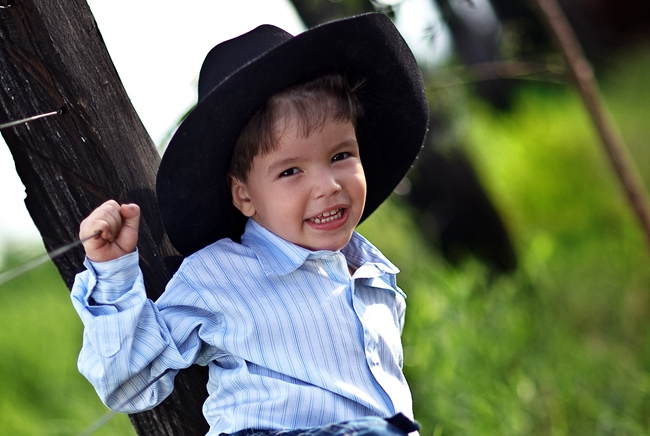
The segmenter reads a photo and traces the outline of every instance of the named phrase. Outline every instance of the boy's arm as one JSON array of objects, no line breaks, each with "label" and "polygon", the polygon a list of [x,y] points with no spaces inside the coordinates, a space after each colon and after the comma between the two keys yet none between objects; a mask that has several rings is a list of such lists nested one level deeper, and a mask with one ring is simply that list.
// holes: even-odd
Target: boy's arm
[{"label": "boy's arm", "polygon": [[[83,243],[87,253],[86,270],[77,275],[71,294],[72,302],[84,325],[83,346],[78,359],[79,370],[93,385],[103,402],[110,408],[129,413],[152,408],[168,396],[173,387],[173,379],[178,369],[190,366],[201,347],[198,334],[190,339],[192,350],[187,351],[188,343],[176,344],[160,312],[152,301],[147,299],[141,271],[138,264],[138,254],[135,250],[140,208],[136,205],[122,205],[110,200],[98,208],[83,221],[80,228],[80,238],[100,231],[100,235]],[[137,393],[150,381],[169,368],[174,369],[128,404],[122,403]],[[184,349],[183,353],[178,352],[180,346]]]},{"label": "boy's arm", "polygon": [[111,261],[97,263],[86,260],[87,270],[77,275],[71,294],[72,302],[84,325],[83,344],[77,363],[79,371],[88,379],[103,402],[111,409],[122,412],[131,413],[149,409],[158,404],[171,393],[176,371],[172,371],[128,404],[122,404],[142,389],[149,381],[169,368],[181,368],[189,366],[192,362],[185,362],[179,355],[168,331],[153,302],[147,299],[139,265],[137,251]]}]

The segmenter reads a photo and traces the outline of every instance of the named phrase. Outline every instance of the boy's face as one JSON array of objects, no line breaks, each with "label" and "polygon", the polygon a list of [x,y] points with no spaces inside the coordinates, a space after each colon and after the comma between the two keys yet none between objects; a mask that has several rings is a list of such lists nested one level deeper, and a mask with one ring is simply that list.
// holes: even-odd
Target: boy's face
[{"label": "boy's face", "polygon": [[240,211],[283,239],[310,250],[340,250],[348,243],[364,209],[366,194],[366,181],[360,158],[354,127],[351,123],[328,120],[324,125],[305,138],[295,123],[289,119],[279,138],[277,150],[255,158],[246,184],[233,179],[231,184],[234,204]]}]

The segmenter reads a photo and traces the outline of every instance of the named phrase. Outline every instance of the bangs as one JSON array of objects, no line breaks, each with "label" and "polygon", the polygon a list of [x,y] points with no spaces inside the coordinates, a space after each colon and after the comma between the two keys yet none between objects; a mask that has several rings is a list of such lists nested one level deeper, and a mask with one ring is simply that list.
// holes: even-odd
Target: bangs
[{"label": "bangs", "polygon": [[[270,112],[274,115],[274,142],[276,142],[282,131],[277,129],[283,122],[286,128],[287,122],[296,122],[298,129],[303,137],[307,137],[316,130],[322,128],[326,121],[349,122],[356,126],[356,121],[362,114],[362,110],[355,93],[361,85],[350,88],[341,75],[329,75],[288,89],[273,96],[268,103]],[[271,144],[271,149],[265,152],[273,150],[276,144]]]}]

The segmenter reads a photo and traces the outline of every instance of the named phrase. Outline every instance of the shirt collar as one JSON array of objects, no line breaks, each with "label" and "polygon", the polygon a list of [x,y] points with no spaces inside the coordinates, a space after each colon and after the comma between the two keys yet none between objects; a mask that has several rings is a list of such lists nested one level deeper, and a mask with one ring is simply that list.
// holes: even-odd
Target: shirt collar
[{"label": "shirt collar", "polygon": [[[249,219],[246,225],[244,234],[242,236],[242,244],[253,250],[257,256],[264,272],[268,276],[279,276],[292,273],[301,266],[309,259],[319,258],[330,255],[336,252],[324,250],[320,251],[312,251],[298,246],[281,238],[252,219]],[[350,241],[341,251],[350,264],[358,268],[364,264],[371,263],[382,272],[390,274],[397,274],[400,270],[388,260],[382,253],[363,237],[355,231]]]}]

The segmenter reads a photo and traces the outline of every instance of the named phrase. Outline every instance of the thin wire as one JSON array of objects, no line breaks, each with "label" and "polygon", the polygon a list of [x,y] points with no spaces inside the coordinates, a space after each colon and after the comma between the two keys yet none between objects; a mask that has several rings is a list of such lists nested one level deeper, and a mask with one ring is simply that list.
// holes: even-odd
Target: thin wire
[{"label": "thin wire", "polygon": [[14,3],[13,0],[9,0],[7,3],[7,5],[2,5],[1,4],[0,9],[7,9],[12,7]]},{"label": "thin wire", "polygon": [[[101,230],[96,232],[88,236],[72,242],[54,250],[42,256],[10,270],[0,273],[0,286],[34,268],[71,250],[84,242],[101,234]],[[94,434],[114,417],[118,412],[111,410],[86,429],[76,436],[90,436]],[[130,397],[118,404],[115,408],[120,409],[140,395],[169,372],[172,368],[168,368],[149,382],[142,388]]]},{"label": "thin wire", "polygon": [[[100,230],[86,237],[72,242],[56,249],[40,257],[12,269],[0,273],[0,286],[29,271],[39,266],[44,263],[68,252],[84,242],[101,234]],[[29,117],[22,119],[0,124],[0,130],[24,124],[28,122],[48,117],[65,113],[65,106],[58,110]],[[118,412],[111,410],[78,435],[79,436],[90,436],[94,434],[114,417]],[[169,372],[172,368],[168,368],[156,377],[150,381],[142,388],[130,397],[119,404],[115,409],[120,409],[140,395]],[[13,7],[13,0],[9,0],[6,6],[0,4],[0,9],[7,9]]]},{"label": "thin wire", "polygon": [[81,244],[87,240],[94,238],[102,232],[98,231],[82,239],[77,240],[52,251],[42,256],[9,270],[0,273],[0,286],[48,261],[66,253]]},{"label": "thin wire", "polygon": [[94,434],[113,418],[118,413],[114,411],[110,411],[103,416],[89,427],[81,432],[76,435],[78,436],[90,436]]},{"label": "thin wire", "polygon": [[[13,121],[2,124],[0,124],[0,130],[19,125],[32,121],[51,116],[63,114],[65,111],[63,107],[61,109],[54,111],[25,118],[23,119]],[[11,6],[0,6],[0,8],[6,8]]]},{"label": "thin wire", "polygon": [[[94,423],[89,427],[76,436],[91,436],[96,432],[115,416],[119,412],[111,411],[103,416]],[[123,402],[119,403],[117,407],[114,408],[118,409],[121,408],[136,398],[158,381],[172,369],[170,367],[149,382],[141,389]]]},{"label": "thin wire", "polygon": [[[0,286],[9,281],[34,268],[71,250],[84,242],[101,234],[101,230],[96,232],[88,236],[70,243],[54,250],[42,256],[10,270],[0,273]],[[118,412],[110,411],[99,419],[85,430],[78,434],[78,436],[90,436],[96,432],[115,416]],[[130,397],[117,405],[116,409],[120,409],[140,395],[169,372],[172,368],[168,368],[145,385],[145,386]]]}]

